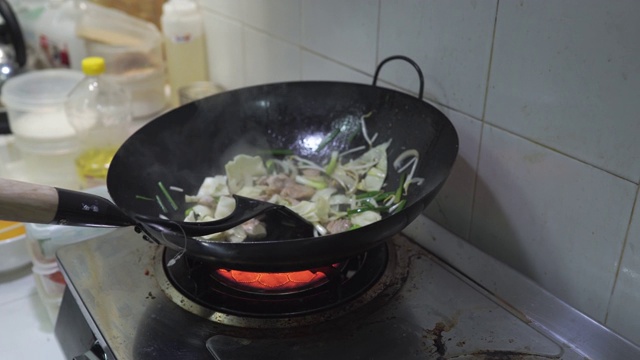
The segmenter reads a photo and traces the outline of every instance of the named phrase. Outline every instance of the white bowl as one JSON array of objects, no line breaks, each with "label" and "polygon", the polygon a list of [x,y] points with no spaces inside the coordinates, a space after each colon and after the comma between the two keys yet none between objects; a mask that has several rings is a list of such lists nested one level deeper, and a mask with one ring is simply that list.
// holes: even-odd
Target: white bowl
[{"label": "white bowl", "polygon": [[32,261],[28,251],[27,244],[27,238],[25,234],[23,234],[16,237],[5,240],[0,240],[0,272],[3,272],[19,268],[26,265]]}]

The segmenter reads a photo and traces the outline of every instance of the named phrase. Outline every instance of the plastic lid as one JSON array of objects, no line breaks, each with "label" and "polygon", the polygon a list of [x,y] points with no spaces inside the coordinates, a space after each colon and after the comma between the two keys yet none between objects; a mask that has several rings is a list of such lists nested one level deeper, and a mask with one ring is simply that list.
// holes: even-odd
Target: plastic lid
[{"label": "plastic lid", "polygon": [[197,11],[197,5],[194,1],[190,0],[171,0],[163,3],[163,13],[174,13],[177,15],[185,15]]},{"label": "plastic lid", "polygon": [[25,73],[11,78],[3,85],[1,95],[2,101],[9,110],[38,110],[45,106],[56,105],[62,106],[69,92],[82,80],[83,76],[82,72],[68,69],[47,69],[45,70],[37,70]]},{"label": "plastic lid", "polygon": [[88,57],[83,59],[81,64],[83,73],[89,76],[95,76],[104,73],[105,69],[105,62],[104,58],[100,57]]}]

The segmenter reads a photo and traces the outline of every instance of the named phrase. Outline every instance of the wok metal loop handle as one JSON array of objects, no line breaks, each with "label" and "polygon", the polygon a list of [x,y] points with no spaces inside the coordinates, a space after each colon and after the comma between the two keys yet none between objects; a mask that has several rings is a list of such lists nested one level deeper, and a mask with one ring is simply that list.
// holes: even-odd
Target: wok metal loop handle
[{"label": "wok metal loop handle", "polygon": [[400,59],[405,61],[412,65],[416,70],[418,74],[420,84],[419,89],[418,98],[422,100],[424,89],[424,77],[422,72],[420,68],[417,63],[410,58],[402,55],[394,55],[396,56],[391,56],[385,59],[377,66],[373,79],[372,86],[376,86],[380,70],[387,62]]}]

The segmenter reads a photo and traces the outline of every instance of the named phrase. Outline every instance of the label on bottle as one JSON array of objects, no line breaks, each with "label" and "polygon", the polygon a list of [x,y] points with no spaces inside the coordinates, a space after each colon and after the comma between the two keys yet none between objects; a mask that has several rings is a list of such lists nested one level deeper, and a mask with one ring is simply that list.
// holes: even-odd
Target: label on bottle
[{"label": "label on bottle", "polygon": [[174,35],[170,37],[170,40],[174,43],[188,43],[192,41],[193,41],[194,37],[191,33],[186,33],[184,34]]}]

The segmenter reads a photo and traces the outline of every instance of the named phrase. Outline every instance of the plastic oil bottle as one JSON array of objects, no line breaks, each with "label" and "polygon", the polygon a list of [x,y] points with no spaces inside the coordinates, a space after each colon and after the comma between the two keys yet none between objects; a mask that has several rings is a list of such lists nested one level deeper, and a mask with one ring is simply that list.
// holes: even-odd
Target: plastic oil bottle
[{"label": "plastic oil bottle", "polygon": [[203,19],[197,4],[191,0],[170,0],[163,4],[163,12],[161,18],[161,25],[164,36],[165,53],[167,64],[169,84],[171,89],[171,97],[170,102],[172,106],[177,106],[179,102],[178,91],[181,87],[197,81],[208,81],[208,76]]},{"label": "plastic oil bottle", "polygon": [[85,75],[84,79],[69,93],[65,106],[68,119],[76,131],[81,148],[80,153],[76,160],[76,166],[83,188],[89,188],[105,184],[109,166],[118,148],[129,135],[129,127],[131,120],[131,103],[129,94],[124,88],[104,77],[105,65],[104,59],[100,57],[89,57],[82,60],[82,70]]}]

